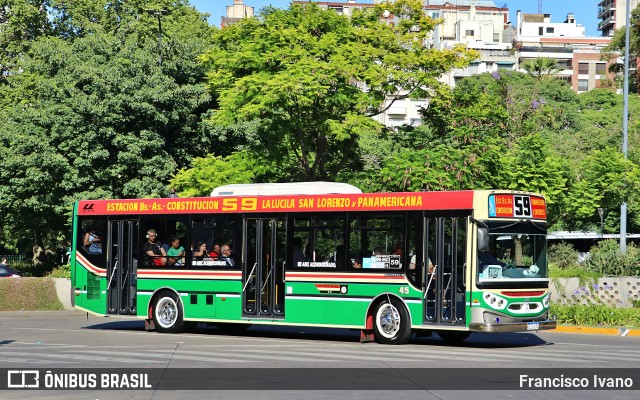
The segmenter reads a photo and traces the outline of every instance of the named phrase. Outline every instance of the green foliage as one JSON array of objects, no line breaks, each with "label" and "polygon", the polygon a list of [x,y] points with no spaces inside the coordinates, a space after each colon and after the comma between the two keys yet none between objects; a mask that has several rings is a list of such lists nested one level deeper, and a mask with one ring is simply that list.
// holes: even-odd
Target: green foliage
[{"label": "green foliage", "polygon": [[532,76],[537,79],[549,79],[553,78],[555,74],[561,70],[557,64],[557,60],[552,58],[546,57],[539,57],[532,60],[528,60],[522,63],[522,68],[526,70],[528,74]]},{"label": "green foliage", "polygon": [[636,327],[640,325],[640,310],[636,308],[616,308],[603,305],[582,305],[578,304],[572,305],[561,305],[551,303],[550,315],[555,316],[558,323],[562,324],[585,325],[596,325]]},{"label": "green foliage", "polygon": [[502,167],[499,172],[495,187],[541,193],[546,196],[549,212],[549,219],[552,223],[558,216],[556,203],[560,201],[565,194],[566,184],[569,179],[566,169],[566,163],[562,158],[551,152],[545,138],[537,133],[517,139],[514,145],[504,153],[502,160]]},{"label": "green foliage", "polygon": [[[157,19],[145,12],[146,1],[116,2],[92,0],[87,2],[49,1],[43,19],[36,19],[45,26],[41,32],[23,37],[19,55],[4,63],[11,70],[0,83],[0,158],[0,214],[10,247],[19,246],[23,252],[42,247],[53,248],[67,231],[72,202],[79,199],[157,197],[165,194],[167,182],[177,168],[189,165],[191,158],[209,153],[213,146],[199,120],[212,100],[203,81],[204,69],[195,59],[210,43],[210,27],[187,2],[159,1],[157,5],[170,11],[163,19],[162,66],[158,63]],[[32,12],[24,15],[8,12],[8,26],[31,24]],[[36,2],[14,0],[12,4],[23,4],[11,10],[21,10]],[[0,41],[10,33],[2,30]]]},{"label": "green foliage", "polygon": [[209,196],[214,188],[222,185],[238,183],[253,183],[256,176],[256,171],[260,171],[260,167],[250,159],[248,153],[244,152],[238,152],[224,158],[217,156],[210,155],[203,158],[194,158],[191,169],[183,169],[179,171],[171,181],[171,185],[178,191],[180,196],[187,197]]},{"label": "green foliage", "polygon": [[626,251],[623,255],[620,251],[619,244],[616,240],[605,240],[590,249],[590,255],[585,264],[588,269],[599,274],[607,276],[640,276],[640,248],[632,243],[628,244]]},{"label": "green foliage", "polygon": [[62,310],[63,307],[58,298],[56,293],[55,284],[52,279],[40,278],[25,278],[5,279],[0,279],[0,311],[33,311],[38,310],[43,311]]},{"label": "green foliage", "polygon": [[[357,139],[371,132],[378,132],[383,128],[370,117],[383,111],[385,99],[392,94],[402,93],[399,98],[425,97],[429,89],[438,86],[437,79],[444,71],[467,64],[476,54],[460,47],[439,51],[423,46],[423,42],[435,25],[435,21],[423,14],[421,2],[414,0],[400,0],[353,12],[350,17],[336,14],[333,10],[322,10],[314,4],[293,6],[288,10],[266,8],[260,18],[245,19],[214,34],[215,46],[201,58],[208,71],[209,85],[220,107],[212,116],[212,124],[225,127],[244,121],[259,122],[258,141],[247,143],[247,149],[286,172],[289,179],[332,180],[356,158]],[[386,9],[401,19],[394,25],[381,22],[380,17]]]},{"label": "green foliage", "polygon": [[59,266],[55,268],[49,273],[46,276],[50,278],[70,278],[70,264],[65,264]]},{"label": "green foliage", "polygon": [[556,244],[550,246],[548,250],[548,258],[550,263],[557,265],[560,269],[564,270],[573,267],[577,266],[578,262],[578,251],[570,244],[565,242]]}]

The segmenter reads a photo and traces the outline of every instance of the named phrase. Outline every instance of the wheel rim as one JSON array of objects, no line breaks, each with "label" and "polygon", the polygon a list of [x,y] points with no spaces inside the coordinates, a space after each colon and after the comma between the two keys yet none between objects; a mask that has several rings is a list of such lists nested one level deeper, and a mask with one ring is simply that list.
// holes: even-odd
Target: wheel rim
[{"label": "wheel rim", "polygon": [[176,302],[172,298],[166,297],[161,299],[156,307],[156,313],[157,321],[161,326],[165,328],[169,328],[173,326],[177,319],[178,314],[178,310]]},{"label": "wheel rim", "polygon": [[395,337],[398,333],[400,329],[400,325],[401,321],[400,316],[397,309],[392,305],[387,303],[380,306],[377,313],[376,320],[377,325],[379,331],[381,335],[387,338],[391,338]]}]

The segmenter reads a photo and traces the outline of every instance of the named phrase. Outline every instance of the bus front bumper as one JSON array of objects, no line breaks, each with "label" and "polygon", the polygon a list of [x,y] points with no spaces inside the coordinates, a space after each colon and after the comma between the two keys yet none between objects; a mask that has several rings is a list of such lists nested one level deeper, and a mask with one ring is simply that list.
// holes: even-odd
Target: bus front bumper
[{"label": "bus front bumper", "polygon": [[505,323],[491,324],[470,324],[470,331],[493,333],[508,332],[533,332],[543,330],[550,330],[555,329],[557,324],[555,320],[542,320],[544,321],[528,322]]}]

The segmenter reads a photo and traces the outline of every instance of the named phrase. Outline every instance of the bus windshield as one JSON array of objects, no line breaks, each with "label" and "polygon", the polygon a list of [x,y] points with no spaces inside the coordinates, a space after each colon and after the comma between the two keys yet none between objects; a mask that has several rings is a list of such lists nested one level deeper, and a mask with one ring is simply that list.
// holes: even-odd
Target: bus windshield
[{"label": "bus windshield", "polygon": [[478,252],[478,282],[487,282],[505,280],[523,280],[527,281],[538,280],[544,280],[548,278],[546,239],[545,229],[529,222],[507,223],[499,223],[493,222],[489,225],[490,250]]}]

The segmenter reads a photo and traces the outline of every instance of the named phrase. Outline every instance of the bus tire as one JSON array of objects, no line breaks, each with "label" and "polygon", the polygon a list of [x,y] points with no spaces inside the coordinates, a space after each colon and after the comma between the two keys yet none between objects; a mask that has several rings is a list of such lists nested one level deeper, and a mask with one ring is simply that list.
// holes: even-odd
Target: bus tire
[{"label": "bus tire", "polygon": [[384,300],[377,305],[374,312],[374,338],[378,343],[389,344],[403,344],[407,342],[411,335],[410,319],[407,311],[403,304],[394,297],[389,300]]},{"label": "bus tire", "polygon": [[466,339],[470,336],[471,332],[467,331],[444,331],[440,330],[442,331],[437,331],[438,335],[446,342],[451,343],[460,343]]},{"label": "bus tire", "polygon": [[153,310],[153,318],[156,331],[163,333],[174,333],[181,332],[184,327],[183,313],[178,296],[174,292],[164,291],[159,294],[154,301]]}]

